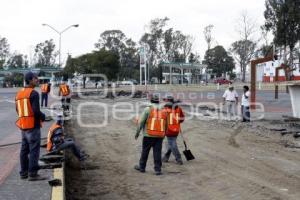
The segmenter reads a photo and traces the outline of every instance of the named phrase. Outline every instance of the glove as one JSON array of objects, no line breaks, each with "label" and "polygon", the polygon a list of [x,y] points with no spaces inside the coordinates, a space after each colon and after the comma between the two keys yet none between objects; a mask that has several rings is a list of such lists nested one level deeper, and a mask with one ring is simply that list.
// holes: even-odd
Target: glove
[{"label": "glove", "polygon": [[136,133],[135,136],[136,141],[137,140],[139,136],[139,133]]}]

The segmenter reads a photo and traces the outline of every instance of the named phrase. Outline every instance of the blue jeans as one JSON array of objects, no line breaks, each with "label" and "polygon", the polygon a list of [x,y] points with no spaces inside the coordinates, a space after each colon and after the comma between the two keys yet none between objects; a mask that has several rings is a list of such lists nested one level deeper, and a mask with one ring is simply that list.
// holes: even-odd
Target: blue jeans
[{"label": "blue jeans", "polygon": [[45,101],[45,107],[47,107],[48,103],[48,93],[41,93],[41,107],[43,107]]},{"label": "blue jeans", "polygon": [[167,151],[164,156],[163,159],[164,161],[168,161],[172,152],[175,157],[176,161],[182,161],[181,156],[181,155],[178,149],[176,139],[177,141],[177,137],[167,137]]},{"label": "blue jeans", "polygon": [[241,111],[243,120],[241,121],[246,122],[250,122],[250,107],[248,106],[241,106]]},{"label": "blue jeans", "polygon": [[21,169],[20,174],[21,176],[25,176],[29,174],[29,176],[33,176],[37,175],[39,168],[38,162],[40,153],[40,147],[41,133],[40,128],[33,128],[35,129],[30,129],[25,131],[21,130],[22,136],[22,141],[20,153],[20,161]]},{"label": "blue jeans", "polygon": [[63,143],[58,146],[54,151],[57,152],[62,151],[60,150],[70,149],[74,155],[79,159],[77,160],[81,160],[83,156],[83,154],[82,154],[80,149],[71,138],[66,138],[68,139],[65,139]]}]

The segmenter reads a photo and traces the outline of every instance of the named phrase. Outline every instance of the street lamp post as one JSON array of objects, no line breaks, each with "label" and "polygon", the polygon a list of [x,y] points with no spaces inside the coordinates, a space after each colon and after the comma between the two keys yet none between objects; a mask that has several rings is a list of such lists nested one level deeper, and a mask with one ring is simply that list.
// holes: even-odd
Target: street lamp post
[{"label": "street lamp post", "polygon": [[53,30],[58,34],[59,34],[59,67],[61,67],[61,37],[62,33],[63,33],[69,29],[73,27],[77,28],[78,26],[79,28],[79,24],[76,24],[68,26],[68,27],[61,31],[59,31],[50,25],[48,24],[46,24],[45,23],[41,25],[46,26],[47,26]]}]

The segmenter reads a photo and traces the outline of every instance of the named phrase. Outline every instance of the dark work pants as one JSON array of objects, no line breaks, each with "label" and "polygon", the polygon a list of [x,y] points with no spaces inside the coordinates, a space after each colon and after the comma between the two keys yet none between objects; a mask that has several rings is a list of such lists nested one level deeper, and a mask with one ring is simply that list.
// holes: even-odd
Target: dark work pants
[{"label": "dark work pants", "polygon": [[45,107],[47,107],[48,103],[48,93],[41,93],[41,106],[42,108],[44,104],[43,104],[45,101]]},{"label": "dark work pants", "polygon": [[162,144],[163,138],[145,137],[143,137],[142,151],[141,156],[139,163],[141,169],[145,169],[146,167],[147,162],[150,149],[153,148],[154,167],[154,169],[156,172],[160,172],[162,164],[161,157]]},{"label": "dark work pants", "polygon": [[52,152],[58,152],[62,150],[70,149],[74,155],[79,159],[77,160],[81,160],[82,156],[83,156],[80,150],[80,149],[71,138],[67,138],[69,139],[65,139],[63,143],[59,145],[57,149]]},{"label": "dark work pants", "polygon": [[33,129],[28,130],[24,131],[21,131],[22,135],[22,141],[20,155],[20,162],[21,168],[20,175],[23,176],[27,175],[32,176],[36,176],[39,169],[38,160],[39,160],[40,150],[40,145],[41,133],[40,128],[35,128]]},{"label": "dark work pants", "polygon": [[248,106],[241,106],[241,111],[243,120],[241,121],[246,122],[250,122],[250,107]]},{"label": "dark work pants", "polygon": [[62,106],[63,110],[69,110],[69,106],[71,101],[71,99],[67,97],[62,97],[61,102],[62,102]]}]

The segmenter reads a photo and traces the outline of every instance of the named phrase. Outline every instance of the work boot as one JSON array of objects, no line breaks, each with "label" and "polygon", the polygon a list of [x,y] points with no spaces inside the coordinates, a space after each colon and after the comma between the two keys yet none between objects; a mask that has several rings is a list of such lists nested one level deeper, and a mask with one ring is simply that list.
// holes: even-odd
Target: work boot
[{"label": "work boot", "polygon": [[88,154],[84,154],[83,156],[82,154],[79,160],[80,161],[85,161],[88,157],[89,159],[89,155]]},{"label": "work boot", "polygon": [[162,172],[160,171],[155,171],[155,175],[160,176],[158,175],[162,175]]},{"label": "work boot", "polygon": [[142,173],[145,173],[145,169],[141,169],[139,165],[135,165],[134,168],[136,170]]},{"label": "work boot", "polygon": [[24,180],[28,178],[28,177],[27,173],[26,175],[22,175],[21,174],[20,179]]},{"label": "work boot", "polygon": [[175,162],[179,165],[183,165],[183,161],[182,160],[178,160]]},{"label": "work boot", "polygon": [[34,176],[29,176],[28,181],[36,181],[45,180],[48,178],[38,175],[38,174]]},{"label": "work boot", "polygon": [[168,158],[164,157],[162,158],[162,162],[168,162]]}]

